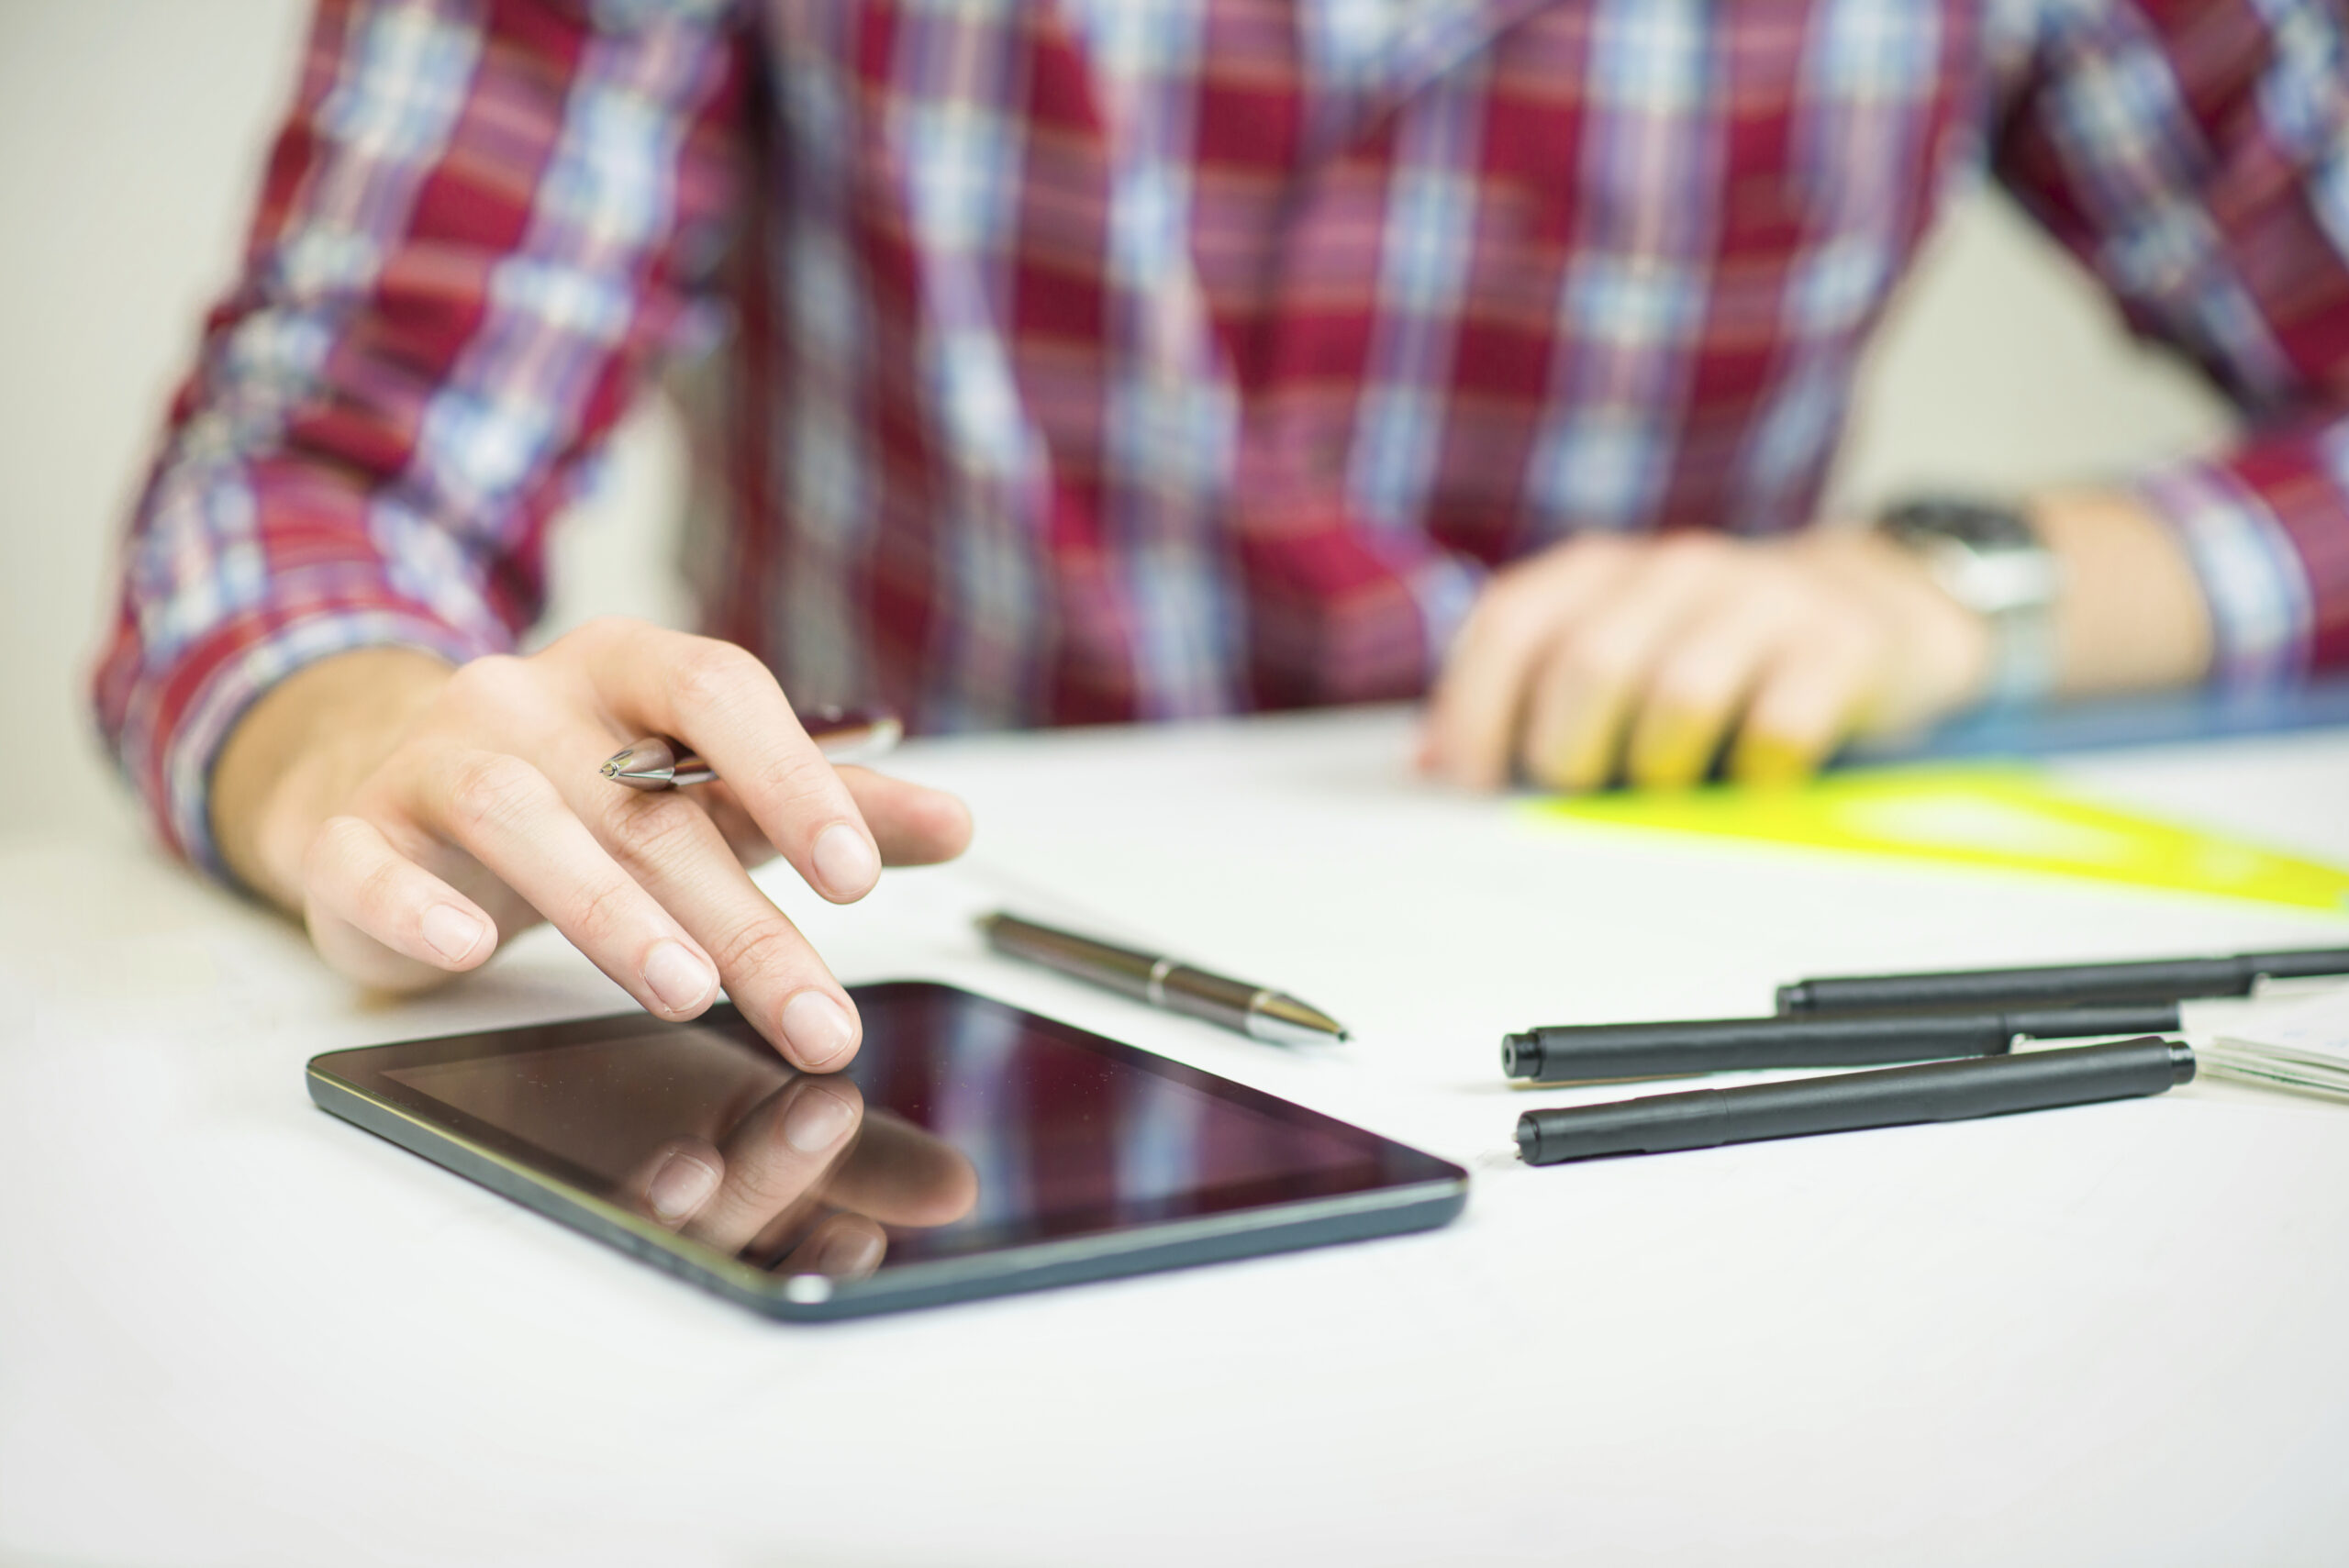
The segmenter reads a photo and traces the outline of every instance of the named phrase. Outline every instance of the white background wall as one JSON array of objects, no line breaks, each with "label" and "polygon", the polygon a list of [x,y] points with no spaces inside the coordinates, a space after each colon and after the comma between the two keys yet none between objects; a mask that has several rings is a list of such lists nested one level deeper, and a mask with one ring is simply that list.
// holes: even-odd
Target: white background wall
[{"label": "white background wall", "polygon": [[[306,0],[0,0],[0,836],[123,829],[129,811],[85,719],[84,673],[108,600],[113,543],[204,308],[228,278],[270,129],[287,95]],[[2093,475],[2222,436],[2224,411],[2186,373],[2123,340],[2099,295],[2001,201],[1983,200],[1953,216],[1901,297],[1876,351],[1837,489],[1849,506],[1927,480],[1996,487]],[[562,531],[553,566],[555,626],[606,609],[674,619],[685,604],[668,562],[683,463],[674,423],[658,406],[640,412],[621,437],[601,491]]]}]

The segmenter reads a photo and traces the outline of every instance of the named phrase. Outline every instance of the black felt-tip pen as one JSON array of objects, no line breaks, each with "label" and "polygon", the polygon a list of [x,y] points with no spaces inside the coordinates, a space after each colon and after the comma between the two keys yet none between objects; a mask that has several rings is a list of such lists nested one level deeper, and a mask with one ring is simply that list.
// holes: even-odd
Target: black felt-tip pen
[{"label": "black felt-tip pen", "polygon": [[1504,1037],[1501,1054],[1506,1076],[1554,1082],[1649,1077],[1744,1069],[1866,1065],[2007,1053],[2017,1038],[2054,1039],[2134,1035],[2176,1030],[2181,1024],[2175,1002],[2110,1006],[1954,1013],[1845,1013],[1541,1028]]},{"label": "black felt-tip pen", "polygon": [[2349,947],[2195,958],[1987,970],[1810,978],[1779,987],[1776,1004],[1781,1014],[1909,1008],[1979,1008],[2061,1006],[2070,1004],[2170,1001],[2247,995],[2260,979],[2286,979],[2349,974]]},{"label": "black felt-tip pen", "polygon": [[1623,1101],[1527,1112],[1518,1121],[1516,1135],[1522,1159],[1534,1165],[1633,1152],[1662,1152],[1839,1131],[1971,1118],[2159,1094],[2195,1076],[2195,1055],[2183,1041],[2151,1038],[1996,1057],[1842,1073],[1787,1082],[1653,1095]]}]

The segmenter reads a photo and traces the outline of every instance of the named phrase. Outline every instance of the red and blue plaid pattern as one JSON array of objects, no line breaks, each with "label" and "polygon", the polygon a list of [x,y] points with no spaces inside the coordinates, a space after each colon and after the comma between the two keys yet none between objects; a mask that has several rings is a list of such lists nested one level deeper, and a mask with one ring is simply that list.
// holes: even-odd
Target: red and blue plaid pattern
[{"label": "red and blue plaid pattern", "polygon": [[2349,660],[2349,29],[2333,0],[326,0],[265,184],[242,280],[213,319],[128,544],[120,625],[96,678],[104,725],[176,845],[207,861],[206,772],[242,707],[302,663],[364,643],[408,643],[458,658],[509,645],[540,607],[543,528],[661,350],[731,314],[718,448],[726,517],[694,551],[709,628],[763,654],[801,700],[885,700],[924,729],[1164,717],[1417,694],[1490,567],[1581,529],[1786,531],[1811,521],[1870,328],[1943,204],[1985,173],[2002,179],[2109,285],[2138,328],[2188,352],[2245,408],[2253,431],[2236,450],[2134,481],[2193,553],[2216,611],[2224,679],[2265,682]]}]

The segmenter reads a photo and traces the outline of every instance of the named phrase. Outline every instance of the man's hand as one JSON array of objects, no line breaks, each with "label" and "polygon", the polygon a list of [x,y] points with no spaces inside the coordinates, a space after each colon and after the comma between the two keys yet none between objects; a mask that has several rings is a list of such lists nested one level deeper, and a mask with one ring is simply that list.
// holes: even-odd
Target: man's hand
[{"label": "man's hand", "polygon": [[[1560,545],[1496,574],[1463,628],[1431,703],[1420,763],[1436,775],[1475,787],[1498,787],[1516,772],[1546,787],[1589,790],[1620,779],[1643,785],[1681,785],[1703,777],[1725,747],[1730,775],[1748,783],[1796,779],[1819,767],[1847,737],[1924,726],[1980,698],[1988,682],[1991,648],[1987,623],[1952,600],[1902,549],[1868,532],[1830,531],[1761,543],[1688,534],[1659,539],[1584,539]],[[2055,612],[2056,689],[2080,695],[2182,686],[2204,678],[2214,656],[2212,619],[2193,566],[2168,528],[2126,495],[2085,490],[2038,496],[2030,506],[2033,525],[2056,559],[2062,584]]]},{"label": "man's hand", "polygon": [[[825,898],[849,903],[870,890],[883,865],[948,860],[969,841],[970,817],[953,796],[855,768],[833,769],[805,733],[770,672],[742,649],[613,618],[584,626],[535,656],[483,658],[456,669],[411,651],[367,650],[319,662],[273,689],[231,733],[214,777],[213,824],[228,866],[256,890],[302,917],[327,962],[365,984],[415,989],[480,965],[507,936],[544,917],[656,1017],[684,1020],[708,1007],[721,981],[744,1015],[797,1066],[825,1072],[847,1063],[862,1038],[853,1005],[808,943],[745,873],[777,851]],[[675,737],[715,767],[724,783],[651,795],[617,787],[596,771],[612,751],[646,733]]]},{"label": "man's hand", "polygon": [[1586,791],[1621,779],[1638,785],[1683,785],[1703,778],[1725,746],[1730,774],[1749,783],[1798,778],[1814,769],[1851,734],[1920,725],[1973,701],[1987,681],[1990,647],[1987,624],[1956,604],[1898,547],[1867,533],[1832,533],[1753,543],[1702,534],[1635,540],[1599,536],[1567,541],[1494,575],[1457,639],[1431,701],[1420,762],[1431,773],[1473,787],[1498,787],[1516,772],[1546,787]]}]

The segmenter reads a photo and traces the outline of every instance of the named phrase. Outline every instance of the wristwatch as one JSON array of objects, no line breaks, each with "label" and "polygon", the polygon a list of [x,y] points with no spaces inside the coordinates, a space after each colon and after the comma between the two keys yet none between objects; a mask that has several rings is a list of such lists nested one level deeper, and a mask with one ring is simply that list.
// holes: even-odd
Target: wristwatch
[{"label": "wristwatch", "polygon": [[1950,497],[1926,497],[1897,505],[1876,518],[1876,531],[1912,553],[1951,599],[1987,620],[1993,639],[1987,705],[2023,706],[2045,697],[2057,678],[2054,612],[2062,584],[2060,564],[2022,511],[2010,506]]}]

